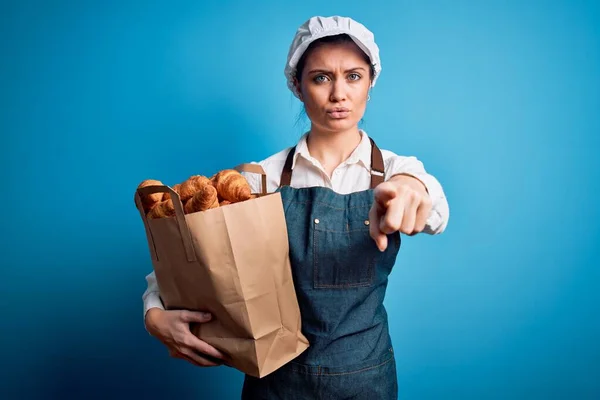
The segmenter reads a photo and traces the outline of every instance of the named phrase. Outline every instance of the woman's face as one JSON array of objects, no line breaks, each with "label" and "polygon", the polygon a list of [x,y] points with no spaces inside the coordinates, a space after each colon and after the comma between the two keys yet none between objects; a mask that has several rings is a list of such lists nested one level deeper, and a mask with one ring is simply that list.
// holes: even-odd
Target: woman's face
[{"label": "woman's face", "polygon": [[321,131],[334,133],[346,131],[355,128],[363,116],[365,111],[370,83],[370,67],[364,59],[364,54],[356,44],[350,42],[339,44],[323,44],[314,49],[307,58],[302,73],[299,89],[307,114],[315,128]]}]

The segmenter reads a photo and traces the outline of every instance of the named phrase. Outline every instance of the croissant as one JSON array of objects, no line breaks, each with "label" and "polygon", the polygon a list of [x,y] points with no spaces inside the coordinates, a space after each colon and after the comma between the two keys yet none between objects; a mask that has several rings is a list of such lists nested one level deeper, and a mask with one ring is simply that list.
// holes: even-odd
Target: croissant
[{"label": "croissant", "polygon": [[[230,204],[234,204],[230,201],[226,200],[222,200],[219,204],[221,206],[225,206]],[[255,199],[257,196],[254,194],[252,194],[249,199]]]},{"label": "croissant", "polygon": [[217,192],[216,188],[209,184],[206,184],[198,191],[194,194],[192,198],[188,200],[185,204],[185,213],[192,213],[200,211],[204,211],[210,209],[215,208],[219,206]]},{"label": "croissant", "polygon": [[204,186],[212,184],[211,182],[207,177],[200,175],[193,175],[180,185],[179,190],[179,195],[182,203],[186,203],[197,192]]},{"label": "croissant", "polygon": [[[162,192],[154,193],[146,195],[140,195],[143,207],[143,208],[146,213],[151,209],[159,202],[160,202],[163,196]],[[151,186],[164,185],[161,181],[150,179],[148,179],[143,181],[138,185],[138,189],[144,187]]]},{"label": "croissant", "polygon": [[243,201],[251,198],[251,189],[246,179],[237,171],[232,169],[228,169],[219,172],[211,178],[212,183],[216,188],[219,196],[222,200],[226,200],[232,203]]},{"label": "croissant", "polygon": [[[170,193],[166,192],[163,195],[162,200],[165,201],[170,199]],[[172,188],[175,192],[179,194],[179,189],[181,185],[182,184],[177,184],[172,187]]]},{"label": "croissant", "polygon": [[163,218],[175,216],[175,212],[172,200],[170,198],[169,200],[161,201],[154,206],[149,212],[146,216],[150,219]]}]

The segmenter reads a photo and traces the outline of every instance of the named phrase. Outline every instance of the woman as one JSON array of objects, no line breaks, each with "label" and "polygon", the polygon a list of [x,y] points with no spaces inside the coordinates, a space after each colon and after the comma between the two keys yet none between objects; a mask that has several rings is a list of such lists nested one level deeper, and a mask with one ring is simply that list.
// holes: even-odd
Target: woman
[{"label": "woman", "polygon": [[[449,214],[443,191],[437,180],[427,173],[416,158],[399,156],[378,147],[358,126],[381,68],[378,49],[371,31],[347,17],[313,17],[299,28],[290,49],[285,72],[289,87],[304,105],[312,126],[294,147],[282,151],[260,162],[268,177],[268,191],[280,190],[286,213],[292,270],[302,316],[302,330],[311,346],[296,359],[262,379],[246,376],[242,396],[246,399],[397,399],[397,390],[395,361],[383,302],[388,280],[400,246],[400,232],[410,235],[422,232],[437,234],[445,229]],[[172,356],[182,358],[198,366],[214,366],[226,361],[220,352],[190,333],[189,322],[208,322],[212,316],[190,311],[165,311],[160,299],[155,275],[147,275],[148,287],[143,297],[147,330],[168,347]],[[255,193],[260,189],[258,176],[245,174]]]}]

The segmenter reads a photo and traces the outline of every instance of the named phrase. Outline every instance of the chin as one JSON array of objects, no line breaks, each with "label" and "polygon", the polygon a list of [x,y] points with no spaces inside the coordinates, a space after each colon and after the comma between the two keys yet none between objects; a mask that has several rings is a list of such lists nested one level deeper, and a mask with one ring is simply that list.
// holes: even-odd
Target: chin
[{"label": "chin", "polygon": [[358,124],[358,121],[354,121],[349,119],[342,119],[338,120],[330,120],[320,126],[324,129],[333,133],[345,131],[355,128]]}]

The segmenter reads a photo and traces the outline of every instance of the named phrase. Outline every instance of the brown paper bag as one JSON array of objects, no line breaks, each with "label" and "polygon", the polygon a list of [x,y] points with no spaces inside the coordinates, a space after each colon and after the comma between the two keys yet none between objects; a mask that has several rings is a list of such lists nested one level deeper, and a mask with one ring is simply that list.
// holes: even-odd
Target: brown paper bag
[{"label": "brown paper bag", "polygon": [[[241,164],[235,170],[262,174],[262,193],[256,193],[257,198],[209,210],[184,215],[182,203],[177,193],[168,186],[150,186],[136,190],[135,201],[145,226],[150,253],[162,300],[167,309],[205,310],[214,314],[211,322],[191,325],[192,333],[230,357],[232,367],[255,377],[264,377],[296,357],[310,346],[301,331],[300,312],[292,277],[289,253],[287,229],[280,193],[266,193],[266,176],[261,166],[253,164]],[[169,192],[177,214],[172,218],[146,219],[140,196],[158,192]]]}]

